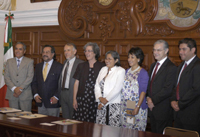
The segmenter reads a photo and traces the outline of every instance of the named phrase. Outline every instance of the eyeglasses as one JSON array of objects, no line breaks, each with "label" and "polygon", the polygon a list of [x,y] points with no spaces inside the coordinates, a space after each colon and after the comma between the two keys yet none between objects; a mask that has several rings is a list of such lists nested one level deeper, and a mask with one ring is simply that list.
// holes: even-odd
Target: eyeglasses
[{"label": "eyeglasses", "polygon": [[159,52],[163,51],[163,49],[154,49],[151,51],[156,52],[156,51]]},{"label": "eyeglasses", "polygon": [[89,52],[90,53],[94,51],[92,50],[85,50],[84,53]]}]

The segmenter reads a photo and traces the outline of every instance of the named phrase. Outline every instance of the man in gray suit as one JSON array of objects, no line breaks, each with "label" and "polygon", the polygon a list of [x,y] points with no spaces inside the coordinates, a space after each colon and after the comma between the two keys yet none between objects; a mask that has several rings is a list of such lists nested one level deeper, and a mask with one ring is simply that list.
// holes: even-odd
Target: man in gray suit
[{"label": "man in gray suit", "polygon": [[34,73],[33,62],[33,60],[24,56],[24,55],[26,51],[26,46],[24,43],[20,42],[18,42],[15,46],[14,55],[15,53],[15,58],[14,58],[7,60],[5,71],[5,75],[4,76],[7,87],[6,99],[10,100],[9,101],[9,106],[12,108],[20,109],[26,111],[31,111],[32,105],[32,98],[33,98],[31,89],[31,85],[30,85],[32,81]]},{"label": "man in gray suit", "polygon": [[74,74],[79,63],[83,62],[83,61],[77,58],[76,59],[75,53],[76,55],[77,50],[76,46],[72,43],[69,43],[65,45],[64,50],[64,54],[66,58],[65,63],[64,61],[64,66],[60,77],[59,84],[59,90],[61,90],[61,94],[60,101],[62,109],[62,114],[63,118],[72,119],[73,113],[73,89],[75,80],[73,77]]}]

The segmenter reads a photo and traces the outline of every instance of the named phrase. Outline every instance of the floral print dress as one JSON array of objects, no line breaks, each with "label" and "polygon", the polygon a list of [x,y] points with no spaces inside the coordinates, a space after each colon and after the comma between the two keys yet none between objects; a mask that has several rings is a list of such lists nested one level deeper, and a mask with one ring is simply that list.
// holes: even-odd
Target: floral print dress
[{"label": "floral print dress", "polygon": [[138,113],[139,114],[135,115],[135,124],[133,124],[127,123],[126,109],[127,104],[127,100],[134,101],[136,102],[136,106],[137,106],[139,99],[139,88],[138,77],[141,70],[142,69],[138,69],[131,71],[133,70],[129,69],[126,74],[125,76],[124,85],[122,90],[121,103],[121,121],[122,127],[134,129],[141,131],[145,131],[147,122],[147,109],[144,109],[140,108]]}]

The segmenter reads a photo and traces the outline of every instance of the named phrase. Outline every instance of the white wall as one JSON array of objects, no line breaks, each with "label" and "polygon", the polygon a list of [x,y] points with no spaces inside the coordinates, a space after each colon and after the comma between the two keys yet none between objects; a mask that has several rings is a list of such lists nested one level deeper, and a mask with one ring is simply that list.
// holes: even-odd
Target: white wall
[{"label": "white wall", "polygon": [[[54,25],[58,25],[57,13],[61,0],[45,2],[31,3],[30,4],[30,0],[16,0],[16,11],[11,11],[11,13],[14,13],[14,18],[12,21],[12,26],[14,27],[33,26],[41,26]],[[4,43],[3,41],[4,37],[5,20],[5,14],[8,14],[8,11],[2,10],[0,10],[0,82],[1,82],[3,63],[3,51],[4,51],[3,47]]]},{"label": "white wall", "polygon": [[32,10],[45,9],[58,8],[60,4],[61,0],[53,1],[41,2],[31,3],[30,0],[16,0],[16,11],[21,11]]}]

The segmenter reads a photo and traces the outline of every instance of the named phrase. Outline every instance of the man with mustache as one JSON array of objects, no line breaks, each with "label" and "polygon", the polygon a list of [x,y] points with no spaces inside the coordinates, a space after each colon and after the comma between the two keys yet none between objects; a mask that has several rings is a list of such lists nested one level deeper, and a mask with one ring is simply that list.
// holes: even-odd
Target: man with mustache
[{"label": "man with mustache", "polygon": [[36,104],[38,107],[38,113],[41,114],[52,116],[56,116],[59,117],[59,99],[60,93],[58,89],[58,83],[59,79],[62,69],[62,64],[54,60],[55,58],[55,49],[53,46],[49,45],[45,45],[43,48],[42,53],[42,57],[44,61],[45,62],[40,63],[36,65],[35,70],[34,77],[32,83],[32,90]]},{"label": "man with mustache", "polygon": [[34,73],[33,64],[33,60],[24,56],[24,55],[26,51],[26,46],[25,44],[21,42],[18,42],[16,43],[14,52],[15,54],[15,58],[12,58],[7,61],[5,70],[5,74],[4,76],[7,87],[6,99],[10,100],[9,101],[9,106],[12,108],[20,109],[26,111],[31,111],[32,105],[32,97],[33,99],[31,88],[31,84],[33,77]]}]

